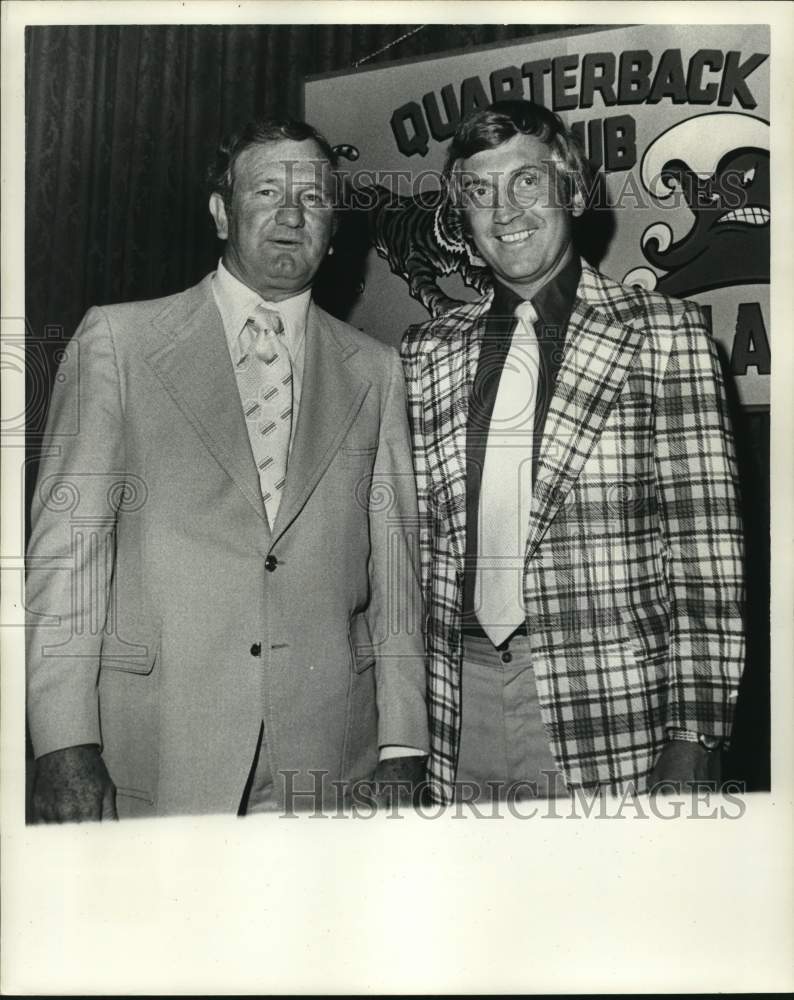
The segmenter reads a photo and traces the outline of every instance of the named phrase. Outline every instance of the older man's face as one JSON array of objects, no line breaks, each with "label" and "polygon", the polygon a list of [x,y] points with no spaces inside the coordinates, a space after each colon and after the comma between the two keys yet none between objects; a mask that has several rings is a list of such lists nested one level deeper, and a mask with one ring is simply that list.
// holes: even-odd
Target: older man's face
[{"label": "older man's face", "polygon": [[235,162],[232,201],[228,211],[219,194],[212,194],[210,207],[219,237],[227,240],[223,261],[233,275],[270,301],[277,301],[296,295],[311,285],[329,246],[335,227],[331,167],[314,140],[286,140],[248,147]]},{"label": "older man's face", "polygon": [[519,134],[497,147],[479,152],[462,162],[463,209],[470,233],[479,253],[490,266],[497,278],[526,298],[530,298],[560,270],[573,254],[571,242],[571,216],[580,214],[580,207],[565,207],[560,202],[554,168],[550,162],[551,152],[547,145],[534,136]]}]

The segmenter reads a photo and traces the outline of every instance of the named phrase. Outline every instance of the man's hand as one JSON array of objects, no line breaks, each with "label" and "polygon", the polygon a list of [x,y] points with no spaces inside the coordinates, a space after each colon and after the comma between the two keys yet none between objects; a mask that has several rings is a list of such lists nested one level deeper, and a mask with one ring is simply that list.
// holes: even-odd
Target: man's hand
[{"label": "man's hand", "polygon": [[379,762],[374,772],[372,780],[375,786],[375,796],[379,806],[389,806],[395,803],[402,805],[418,805],[426,791],[425,774],[426,757],[414,755],[390,758]]},{"label": "man's hand", "polygon": [[710,781],[720,783],[720,752],[707,750],[698,743],[681,740],[669,740],[662,751],[651,774],[649,786],[651,790],[659,783],[675,784],[677,788],[685,787],[692,782]]},{"label": "man's hand", "polygon": [[33,811],[37,821],[47,823],[76,822],[88,820],[117,819],[115,800],[115,789],[96,744],[65,748],[43,756],[37,760],[33,791]]}]

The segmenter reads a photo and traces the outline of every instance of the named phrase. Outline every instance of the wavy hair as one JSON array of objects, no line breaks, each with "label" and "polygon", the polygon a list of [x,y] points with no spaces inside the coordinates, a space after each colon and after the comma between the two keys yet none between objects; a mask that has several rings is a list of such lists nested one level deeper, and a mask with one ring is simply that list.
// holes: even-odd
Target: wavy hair
[{"label": "wavy hair", "polygon": [[467,117],[458,127],[448,148],[443,174],[447,188],[451,212],[461,212],[460,179],[463,161],[480,152],[498,147],[519,134],[534,136],[549,147],[550,158],[557,180],[558,193],[566,207],[572,208],[577,197],[586,203],[592,188],[593,171],[576,136],[566,127],[558,115],[542,106],[526,100],[501,100]]}]

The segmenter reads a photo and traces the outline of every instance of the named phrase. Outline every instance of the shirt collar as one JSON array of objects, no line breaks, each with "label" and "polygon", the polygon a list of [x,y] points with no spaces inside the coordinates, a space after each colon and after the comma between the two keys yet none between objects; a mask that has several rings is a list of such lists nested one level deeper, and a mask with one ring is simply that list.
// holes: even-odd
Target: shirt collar
[{"label": "shirt collar", "polygon": [[[544,327],[558,329],[563,335],[572,310],[581,274],[581,261],[575,253],[561,271],[538,291],[531,301]],[[514,290],[495,279],[494,297],[489,314],[494,317],[512,317],[516,308],[523,300]]]},{"label": "shirt collar", "polygon": [[308,312],[311,300],[311,288],[289,298],[275,303],[262,298],[259,294],[232,275],[220,259],[212,284],[213,290],[223,323],[229,349],[233,359],[240,360],[239,335],[248,319],[260,303],[270,310],[278,312],[282,319],[287,347],[293,362],[297,359],[304,342]]}]

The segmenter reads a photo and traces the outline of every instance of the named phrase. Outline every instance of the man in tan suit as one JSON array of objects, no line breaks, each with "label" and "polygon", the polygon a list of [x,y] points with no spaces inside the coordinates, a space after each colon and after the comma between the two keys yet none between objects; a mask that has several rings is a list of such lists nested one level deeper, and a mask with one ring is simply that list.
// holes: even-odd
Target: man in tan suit
[{"label": "man in tan suit", "polygon": [[49,451],[42,461],[33,507],[28,569],[28,713],[35,756],[34,811],[45,822],[185,813],[244,812],[336,801],[342,787],[359,778],[421,782],[428,743],[419,597],[414,559],[415,499],[401,371],[397,353],[328,315],[311,301],[311,286],[335,231],[332,151],[322,136],[302,122],[269,120],[252,123],[219,150],[209,208],[225,250],[217,270],[191,289],[164,299],[90,309],[68,349],[55,384],[48,421]]}]

